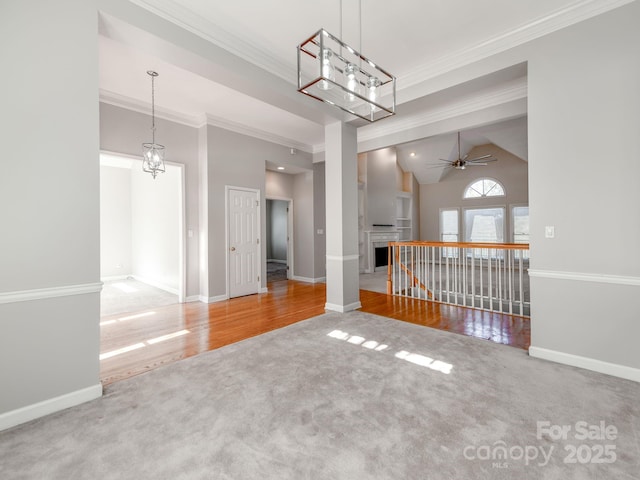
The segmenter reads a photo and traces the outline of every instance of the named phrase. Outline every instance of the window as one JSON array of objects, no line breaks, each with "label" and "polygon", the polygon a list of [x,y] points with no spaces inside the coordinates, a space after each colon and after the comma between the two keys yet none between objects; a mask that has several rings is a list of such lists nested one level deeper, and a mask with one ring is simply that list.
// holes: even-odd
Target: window
[{"label": "window", "polygon": [[[442,209],[440,212],[440,234],[442,242],[459,242],[459,214],[458,209]],[[443,256],[450,257],[450,258],[457,257],[457,248],[443,248]]]},{"label": "window", "polygon": [[[513,243],[529,243],[529,206],[513,206],[511,210],[511,223]],[[516,251],[516,258],[520,258],[520,254],[522,253],[522,258],[525,260],[529,259],[529,251]]]},{"label": "window", "polygon": [[[505,207],[493,207],[491,208],[470,208],[464,210],[464,226],[465,242],[480,243],[504,243],[504,225]],[[502,258],[502,250],[488,249],[474,249],[473,255],[477,258],[489,258],[490,254],[492,258]]]},{"label": "window", "polygon": [[463,198],[468,199],[477,198],[505,196],[505,191],[503,186],[496,181],[488,178],[484,178],[475,181],[470,185],[467,188],[464,193]]},{"label": "window", "polygon": [[492,208],[473,208],[465,209],[464,214],[465,230],[465,241],[476,243],[504,243],[504,207],[494,207]]},{"label": "window", "polygon": [[529,206],[514,206],[512,209],[512,229],[513,243],[529,243]]}]

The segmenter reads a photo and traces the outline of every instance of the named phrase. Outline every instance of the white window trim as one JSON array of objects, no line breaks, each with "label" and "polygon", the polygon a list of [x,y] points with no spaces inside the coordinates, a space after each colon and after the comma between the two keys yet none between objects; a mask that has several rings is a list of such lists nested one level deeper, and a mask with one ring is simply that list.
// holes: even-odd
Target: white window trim
[{"label": "white window trim", "polygon": [[[484,177],[478,177],[473,180],[463,189],[463,193],[462,198],[464,200],[477,200],[495,198],[505,198],[507,195],[507,191],[503,183],[496,179],[492,177],[482,176]],[[496,183],[502,187],[504,194],[500,195],[495,195],[475,197],[466,197],[465,195],[468,189],[473,185],[478,182],[485,180],[490,180]]]}]

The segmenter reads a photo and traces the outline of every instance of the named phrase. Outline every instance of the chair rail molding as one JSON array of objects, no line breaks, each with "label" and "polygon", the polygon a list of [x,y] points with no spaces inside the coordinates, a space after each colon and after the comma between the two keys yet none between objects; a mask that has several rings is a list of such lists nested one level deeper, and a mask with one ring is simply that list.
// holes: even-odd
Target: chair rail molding
[{"label": "chair rail molding", "polygon": [[37,300],[60,297],[96,293],[100,293],[103,286],[103,282],[53,287],[9,292],[0,292],[0,304],[20,302]]},{"label": "chair rail molding", "polygon": [[623,285],[640,286],[640,277],[590,273],[576,272],[558,271],[538,269],[530,269],[528,270],[530,277],[581,281],[586,282],[605,283]]}]

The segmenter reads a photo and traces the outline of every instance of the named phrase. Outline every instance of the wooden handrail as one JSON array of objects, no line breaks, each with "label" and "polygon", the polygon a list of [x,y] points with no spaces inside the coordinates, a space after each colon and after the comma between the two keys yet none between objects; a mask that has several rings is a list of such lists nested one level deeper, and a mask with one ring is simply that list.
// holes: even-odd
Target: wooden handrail
[{"label": "wooden handrail", "polygon": [[421,241],[404,241],[400,242],[388,242],[389,246],[425,246],[449,248],[491,249],[514,250],[529,250],[529,244],[516,243],[482,243],[460,242],[443,242]]}]

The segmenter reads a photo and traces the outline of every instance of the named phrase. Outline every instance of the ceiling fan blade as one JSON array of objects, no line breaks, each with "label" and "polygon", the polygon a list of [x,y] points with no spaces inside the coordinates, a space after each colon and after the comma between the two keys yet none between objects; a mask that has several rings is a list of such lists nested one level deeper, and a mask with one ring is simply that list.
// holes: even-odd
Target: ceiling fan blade
[{"label": "ceiling fan blade", "polygon": [[487,163],[475,163],[477,162],[472,163],[466,162],[466,166],[485,166],[489,164]]},{"label": "ceiling fan blade", "polygon": [[466,154],[465,156],[460,159],[463,161],[464,161],[468,158],[469,154]]},{"label": "ceiling fan blade", "polygon": [[487,159],[493,156],[489,154],[485,155],[479,157],[476,157],[472,159],[466,160],[466,162],[472,162],[480,160],[481,160]]},{"label": "ceiling fan blade", "polygon": [[444,159],[437,159],[435,160],[447,163],[452,163],[451,161]]},{"label": "ceiling fan blade", "polygon": [[425,167],[423,168],[432,169],[436,168],[440,169],[447,168],[451,166],[452,165],[441,165],[431,164],[433,165],[428,165]]}]

